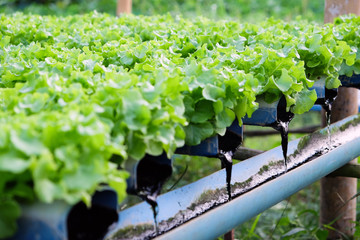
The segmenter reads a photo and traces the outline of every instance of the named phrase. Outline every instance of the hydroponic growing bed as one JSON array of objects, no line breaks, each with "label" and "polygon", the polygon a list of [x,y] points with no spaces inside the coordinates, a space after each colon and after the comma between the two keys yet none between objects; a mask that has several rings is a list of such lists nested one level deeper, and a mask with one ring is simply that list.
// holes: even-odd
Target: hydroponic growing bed
[{"label": "hydroponic growing bed", "polygon": [[[302,21],[287,23],[272,19],[257,25],[227,21],[212,21],[202,18],[189,20],[178,17],[162,16],[148,17],[124,16],[117,18],[96,13],[79,16],[58,17],[17,14],[11,15],[0,15],[0,126],[0,223],[0,237],[9,237],[16,232],[16,221],[21,215],[20,204],[36,201],[50,203],[60,199],[72,205],[82,200],[89,206],[93,192],[109,186],[116,191],[119,203],[126,197],[126,180],[130,174],[124,169],[128,162],[137,162],[147,156],[162,156],[168,159],[180,148],[186,145],[198,145],[203,140],[216,135],[225,135],[227,128],[237,119],[240,125],[258,109],[258,102],[272,103],[284,99],[283,112],[290,115],[304,113],[311,109],[318,97],[312,86],[318,80],[325,79],[323,84],[328,89],[338,88],[341,83],[338,76],[350,76],[360,73],[360,55],[358,51],[360,44],[359,18],[352,16],[337,18],[334,24],[318,25]],[[134,192],[145,197],[161,190],[155,189],[149,194],[135,187]]]}]

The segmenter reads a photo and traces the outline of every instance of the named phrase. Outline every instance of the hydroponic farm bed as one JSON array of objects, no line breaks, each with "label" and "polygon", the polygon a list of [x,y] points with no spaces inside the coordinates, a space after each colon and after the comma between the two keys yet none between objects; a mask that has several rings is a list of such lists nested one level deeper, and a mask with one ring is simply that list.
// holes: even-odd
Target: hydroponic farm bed
[{"label": "hydroponic farm bed", "polygon": [[122,16],[118,18],[96,13],[66,17],[36,16],[17,13],[13,15],[0,15],[0,220],[0,238],[13,235],[16,230],[16,220],[21,215],[20,203],[36,201],[50,203],[59,200],[72,204],[82,201],[90,205],[92,193],[109,185],[117,192],[119,203],[126,197],[126,180],[130,175],[124,168],[128,161],[138,161],[147,156],[159,156],[164,153],[169,159],[178,148],[188,145],[198,145],[203,140],[216,135],[223,135],[236,118],[241,126],[245,115],[248,119],[258,107],[259,99],[268,103],[279,101],[283,95],[286,101],[285,112],[299,114],[309,111],[318,97],[315,90],[311,88],[316,80],[325,79],[324,84],[327,89],[338,88],[341,84],[339,77],[360,74],[360,44],[359,17],[347,16],[336,19],[334,24],[316,25],[301,20],[289,23],[272,19],[257,25],[227,21],[212,21],[202,18],[188,20],[180,17],[160,16],[150,17]]}]

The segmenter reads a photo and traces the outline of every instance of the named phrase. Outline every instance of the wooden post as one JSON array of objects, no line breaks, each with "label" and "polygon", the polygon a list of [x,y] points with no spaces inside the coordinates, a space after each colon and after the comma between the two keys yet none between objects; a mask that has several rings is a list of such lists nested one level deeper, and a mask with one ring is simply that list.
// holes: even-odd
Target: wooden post
[{"label": "wooden post", "polygon": [[[343,235],[350,236],[354,235],[356,216],[356,199],[353,200],[344,205],[344,203],[356,194],[357,190],[357,178],[337,177],[326,177],[321,180],[321,186],[320,195],[321,199],[320,204],[320,220],[321,224],[328,224],[334,222],[332,225],[337,231],[330,231],[329,234],[328,239],[337,239],[345,237]],[[332,108],[331,121],[333,123],[353,114],[357,114],[358,110],[357,95],[359,90],[351,88],[343,88],[339,87],[337,98],[335,101]],[[360,0],[325,0],[325,12],[324,19],[325,23],[332,22],[335,17],[344,14],[353,13],[360,15]],[[356,159],[350,162],[352,163],[356,163]]]},{"label": "wooden post", "polygon": [[118,16],[123,13],[130,14],[132,11],[132,0],[118,0],[117,2],[117,6],[116,15]]},{"label": "wooden post", "polygon": [[353,13],[357,15],[360,15],[360,1],[358,0],[325,0],[324,23],[334,22],[333,21],[334,18],[340,15],[346,14]]},{"label": "wooden post", "polygon": [[224,240],[234,240],[235,239],[234,234],[235,232],[233,228],[232,230],[228,232],[225,234],[224,235]]}]

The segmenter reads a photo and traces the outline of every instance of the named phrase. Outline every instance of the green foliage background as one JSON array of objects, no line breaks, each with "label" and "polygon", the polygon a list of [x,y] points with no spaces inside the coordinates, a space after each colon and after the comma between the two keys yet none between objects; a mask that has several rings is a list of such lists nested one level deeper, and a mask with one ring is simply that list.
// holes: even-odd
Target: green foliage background
[{"label": "green foliage background", "polygon": [[[299,15],[309,20],[319,22],[323,22],[323,15],[324,1],[320,0],[297,0],[299,1],[291,0],[227,0],[133,0],[133,13],[137,15],[150,15],[163,14],[182,15],[185,17],[192,18],[198,16],[203,16],[212,19],[230,19],[251,22],[257,22],[269,17],[273,17],[288,20],[294,19]],[[69,15],[88,12],[95,10],[115,15],[116,4],[117,0],[16,0],[0,0],[1,12],[11,12],[20,10],[26,13],[31,13],[57,15]]]}]

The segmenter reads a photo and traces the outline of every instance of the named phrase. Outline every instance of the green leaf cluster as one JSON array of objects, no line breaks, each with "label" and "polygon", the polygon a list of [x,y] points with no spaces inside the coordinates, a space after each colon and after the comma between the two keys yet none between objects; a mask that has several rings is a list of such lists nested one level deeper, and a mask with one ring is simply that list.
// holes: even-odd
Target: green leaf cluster
[{"label": "green leaf cluster", "polygon": [[[139,17],[131,15],[117,18],[95,12],[90,14],[60,17],[17,14],[0,16],[0,208],[9,205],[13,213],[0,215],[0,222],[15,219],[19,214],[18,201],[37,199],[49,203],[57,199],[64,200],[72,204],[80,200],[90,203],[90,195],[104,184],[108,184],[118,192],[120,202],[125,196],[127,174],[123,169],[125,161],[130,157],[139,161],[146,153],[156,156],[165,151],[170,158],[175,150],[185,144],[194,145],[215,134],[223,134],[236,117],[240,123],[245,114],[249,116],[258,108],[257,98],[262,97],[268,102],[277,101],[283,94],[286,98],[288,110],[298,114],[308,111],[316,100],[316,92],[309,89],[321,76],[326,76],[326,87],[335,88],[339,86],[338,75],[343,71],[348,75],[359,72],[359,40],[357,24],[360,18],[349,16],[337,19],[334,25],[310,25],[304,21],[288,23],[272,19],[257,25],[226,21],[212,21],[201,17],[191,20],[169,16]],[[8,234],[2,228],[0,223],[0,233]],[[6,229],[16,229],[10,224]]]}]

